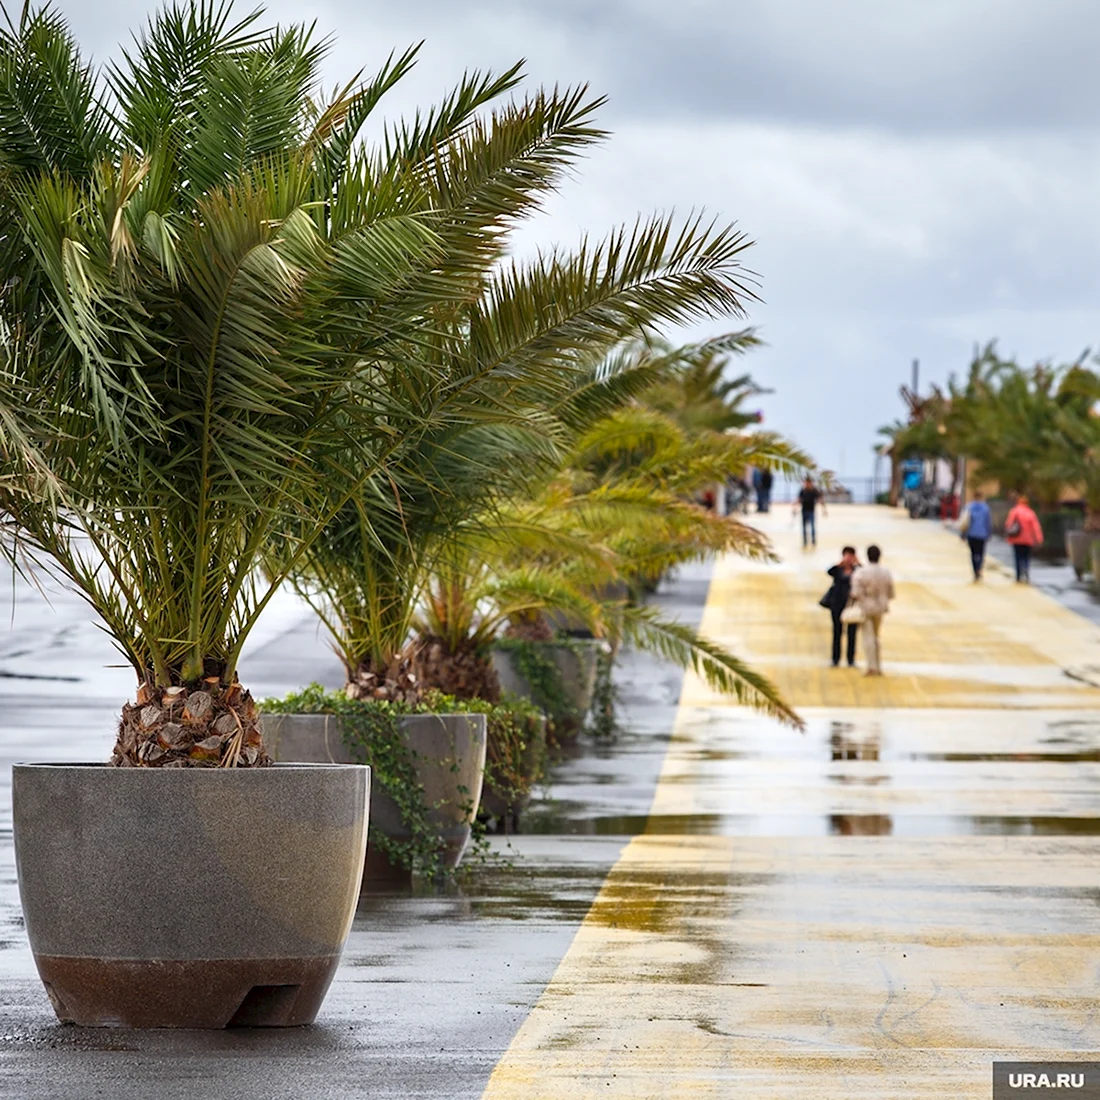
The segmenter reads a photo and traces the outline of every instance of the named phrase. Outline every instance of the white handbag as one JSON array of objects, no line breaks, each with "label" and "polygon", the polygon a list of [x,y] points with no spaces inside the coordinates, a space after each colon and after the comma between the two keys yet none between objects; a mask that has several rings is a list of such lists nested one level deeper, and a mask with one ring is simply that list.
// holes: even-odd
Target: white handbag
[{"label": "white handbag", "polygon": [[851,603],[844,608],[840,615],[840,622],[847,625],[858,625],[864,623],[865,617],[863,610],[859,604]]}]

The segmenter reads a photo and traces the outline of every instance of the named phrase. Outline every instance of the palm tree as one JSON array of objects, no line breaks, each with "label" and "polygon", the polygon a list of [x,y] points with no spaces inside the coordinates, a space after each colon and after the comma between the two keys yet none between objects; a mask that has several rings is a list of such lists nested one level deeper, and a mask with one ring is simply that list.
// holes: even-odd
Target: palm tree
[{"label": "palm tree", "polygon": [[[499,258],[501,223],[520,216],[595,132],[589,124],[592,102],[581,92],[543,96],[503,109],[492,148],[477,117],[480,108],[514,87],[520,73],[471,74],[434,110],[386,131],[377,149],[357,138],[382,96],[411,69],[416,50],[391,57],[375,76],[322,98],[317,75],[327,47],[305,27],[261,28],[258,12],[234,22],[226,3],[192,0],[165,7],[105,77],[83,62],[63,19],[50,9],[27,9],[0,37],[0,505],[24,552],[57,571],[86,598],[139,678],[136,702],[125,707],[112,763],[124,765],[257,765],[266,761],[256,710],[237,677],[241,646],[277,588],[334,518],[424,433],[445,433],[476,418],[486,399],[484,363],[458,364],[441,386],[420,352],[450,346],[443,320],[480,298],[485,267]],[[693,231],[670,250],[701,287],[698,301],[737,302],[729,272],[740,243],[735,234]],[[664,306],[674,292],[667,286],[608,304],[609,326]],[[585,342],[568,324],[528,367],[528,380],[555,378],[553,357]],[[668,243],[654,224],[625,252],[633,260]],[[509,337],[523,335],[504,324],[494,331],[497,373],[507,374]],[[284,538],[277,567],[262,578],[256,567],[277,531]],[[616,264],[593,263],[594,284]]]},{"label": "palm tree", "polygon": [[[646,365],[594,374],[590,365],[639,331],[715,313],[740,314],[753,292],[739,260],[748,243],[738,231],[693,219],[682,225],[660,216],[617,231],[600,244],[584,243],[575,253],[553,252],[525,264],[486,256],[475,295],[435,308],[405,368],[420,381],[401,389],[402,408],[387,411],[386,425],[402,442],[383,469],[365,481],[333,477],[329,490],[342,502],[333,521],[288,570],[299,592],[314,606],[333,635],[346,671],[348,695],[415,701],[421,689],[414,670],[416,653],[408,648],[416,608],[431,574],[450,546],[450,532],[466,532],[471,518],[491,515],[498,503],[516,495],[541,471],[556,469],[578,417],[595,415],[654,381],[655,371]],[[525,171],[538,188],[530,194],[519,170],[513,183],[526,211],[566,166],[559,144],[575,150],[599,136],[573,119],[572,93],[557,93],[537,106],[561,122],[547,133],[546,150],[529,149]],[[513,142],[504,124],[534,109],[524,103],[482,123],[485,158],[501,162]],[[441,396],[456,393],[477,398],[477,412],[462,423],[453,418],[427,431],[416,426],[431,418]],[[268,551],[278,564],[299,540],[293,523]],[[489,220],[471,199],[453,213],[461,219]],[[513,219],[497,218],[498,246],[504,248]]]},{"label": "palm tree", "polygon": [[985,478],[998,481],[1003,491],[1026,493],[1048,508],[1056,505],[1066,478],[1055,459],[1065,439],[1066,418],[1079,417],[1091,408],[1087,383],[1082,387],[1083,357],[1069,366],[1055,367],[1042,363],[1028,369],[998,355],[994,344],[989,344],[974,356],[965,383],[951,382],[949,411],[945,421],[949,435],[956,440],[957,450],[975,460]]},{"label": "palm tree", "polygon": [[705,431],[726,432],[743,429],[759,421],[759,414],[743,408],[746,400],[772,392],[754,382],[750,374],[730,375],[728,370],[733,359],[763,345],[754,328],[749,328],[718,336],[696,344],[678,346],[657,340],[642,343],[627,352],[660,369],[661,379],[640,398],[642,402],[673,417],[686,432]]}]

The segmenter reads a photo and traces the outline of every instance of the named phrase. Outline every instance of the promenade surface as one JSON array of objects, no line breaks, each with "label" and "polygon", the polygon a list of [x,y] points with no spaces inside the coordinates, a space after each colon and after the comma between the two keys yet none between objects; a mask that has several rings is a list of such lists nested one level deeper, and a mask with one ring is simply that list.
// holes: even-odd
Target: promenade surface
[{"label": "promenade surface", "polygon": [[[898,1100],[928,1097],[989,1098],[992,1058],[1100,1055],[1100,687],[1100,628],[1038,591],[1019,587],[995,564],[983,586],[970,586],[965,546],[937,525],[881,509],[835,507],[821,526],[822,549],[803,552],[788,510],[749,519],[769,532],[782,561],[758,566],[734,559],[682,569],[657,597],[667,610],[699,622],[773,678],[808,721],[802,734],[715,698],[699,681],[639,653],[625,653],[618,677],[625,731],[618,742],[562,762],[526,817],[511,870],[476,872],[456,885],[363,897],[336,980],[315,1027],[290,1031],[118,1032],[58,1026],[36,975],[21,922],[12,855],[9,764],[15,759],[105,760],[130,680],[76,598],[20,590],[0,645],[0,1096],[31,1100],[299,1100],[303,1099],[570,1100],[583,1097]],[[885,678],[828,667],[829,615],[816,605],[841,544],[881,543],[900,595],[884,629]],[[275,602],[244,657],[243,676],[260,698],[319,679],[338,687],[341,671],[312,617],[290,599]]]},{"label": "promenade surface", "polygon": [[[766,567],[722,560],[713,577],[701,625],[770,675],[808,721],[805,736],[780,729],[716,698],[692,676],[687,680],[645,831],[626,846],[547,988],[492,1075],[484,1100],[587,1097],[830,1098],[989,1097],[992,1059],[1084,1057],[1100,1051],[1097,981],[1100,963],[1100,690],[1075,677],[1100,664],[1100,630],[992,565],[983,585],[971,585],[966,548],[941,528],[880,509],[834,508],[819,535],[829,546],[805,552],[786,508],[759,520],[784,560]],[[827,663],[828,614],[816,606],[841,543],[880,543],[899,596],[883,632],[886,676],[877,680]]]}]

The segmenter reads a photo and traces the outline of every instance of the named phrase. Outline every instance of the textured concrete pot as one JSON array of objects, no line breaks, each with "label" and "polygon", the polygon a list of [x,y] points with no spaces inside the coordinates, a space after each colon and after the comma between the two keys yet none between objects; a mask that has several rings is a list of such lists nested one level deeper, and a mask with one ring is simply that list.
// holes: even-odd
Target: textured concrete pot
[{"label": "textured concrete pot", "polygon": [[[534,643],[548,659],[556,665],[560,674],[565,695],[570,705],[583,720],[591,705],[596,683],[598,656],[605,643],[597,640],[574,639],[569,645],[553,643]],[[523,697],[541,705],[532,686],[522,674],[513,652],[507,649],[493,649],[492,660],[500,680],[502,691]]]},{"label": "textured concrete pot", "polygon": [[1064,560],[1067,544],[1066,533],[1081,529],[1083,521],[1079,513],[1063,510],[1052,512],[1037,512],[1044,535],[1044,542],[1034,548],[1033,553],[1035,557],[1042,560],[1058,562]]},{"label": "textured concrete pot", "polygon": [[493,783],[490,767],[487,774],[481,801],[481,808],[484,813],[492,817],[503,819],[510,815],[514,824],[519,814],[530,802],[530,789],[543,772],[547,751],[546,718],[538,719],[526,740],[519,770],[524,786],[524,793],[517,795],[505,787]]},{"label": "textured concrete pot", "polygon": [[1081,530],[1070,530],[1065,533],[1065,545],[1067,557],[1069,558],[1078,580],[1082,580],[1085,574],[1093,571],[1092,560],[1092,548],[1100,538],[1100,533]]},{"label": "textured concrete pot", "polygon": [[[438,830],[443,861],[449,869],[457,866],[468,843],[482,793],[486,753],[486,718],[479,714],[422,714],[404,716],[400,720],[429,809],[429,818]],[[338,717],[322,715],[286,715],[268,714],[263,717],[265,742],[270,753],[278,761],[349,762],[352,756],[343,738]],[[408,840],[411,836],[394,801],[377,785],[370,806],[370,827],[398,840]]]},{"label": "textured concrete pot", "polygon": [[366,846],[370,775],[364,767],[277,767],[246,769],[145,769],[73,764],[16,764],[12,770],[16,862],[26,929],[38,969],[60,1021],[89,1026],[217,1028],[232,1026],[293,1026],[313,1022],[335,972],[354,915]]}]

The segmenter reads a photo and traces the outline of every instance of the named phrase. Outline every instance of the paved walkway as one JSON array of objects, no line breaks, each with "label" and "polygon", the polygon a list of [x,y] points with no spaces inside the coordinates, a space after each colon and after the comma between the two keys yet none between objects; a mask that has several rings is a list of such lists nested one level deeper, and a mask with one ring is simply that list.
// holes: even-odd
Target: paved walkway
[{"label": "paved walkway", "polygon": [[[821,533],[829,549],[803,552],[786,510],[762,518],[784,561],[764,568],[726,560],[716,568],[702,625],[771,675],[808,719],[806,735],[786,731],[726,704],[689,677],[645,833],[627,844],[555,974],[491,1077],[484,1100],[587,1097],[828,1098],[989,1097],[992,1059],[1099,1055],[1097,984],[1100,960],[1100,690],[1066,673],[1100,664],[1100,630],[994,568],[983,586],[970,585],[967,554],[957,538],[884,509],[834,508]],[[824,571],[846,543],[880,542],[900,595],[884,629],[885,679],[828,666],[829,620],[816,603],[828,583]]]}]

